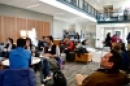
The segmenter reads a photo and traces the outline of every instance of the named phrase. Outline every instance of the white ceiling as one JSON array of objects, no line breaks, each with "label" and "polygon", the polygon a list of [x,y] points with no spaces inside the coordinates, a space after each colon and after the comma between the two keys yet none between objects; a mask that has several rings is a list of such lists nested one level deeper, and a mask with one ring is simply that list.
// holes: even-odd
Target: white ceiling
[{"label": "white ceiling", "polygon": [[[130,0],[86,0],[86,1],[100,11],[103,11],[103,7],[107,5],[113,5],[114,10],[115,9],[119,9],[123,7],[124,6],[128,7],[128,6],[130,2]],[[129,7],[130,7],[130,6],[129,5]]]},{"label": "white ceiling", "polygon": [[[90,21],[80,17],[76,15],[60,9],[58,8],[56,8],[50,5],[43,3],[38,0],[0,0],[0,3],[3,4],[14,6],[20,8],[22,8],[34,11],[36,12],[48,14],[54,16],[54,18],[59,19],[63,21],[67,21],[71,23],[80,22],[78,21],[86,22],[90,22]],[[29,8],[29,6],[33,6],[31,5],[37,5],[36,7]],[[36,4],[40,4],[38,5]]]}]

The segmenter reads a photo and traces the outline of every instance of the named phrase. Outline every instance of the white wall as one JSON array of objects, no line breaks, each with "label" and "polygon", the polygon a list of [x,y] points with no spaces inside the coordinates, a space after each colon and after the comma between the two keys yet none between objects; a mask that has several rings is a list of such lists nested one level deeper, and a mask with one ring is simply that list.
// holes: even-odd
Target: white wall
[{"label": "white wall", "polygon": [[[82,23],[82,28],[83,26],[82,30],[83,34],[87,32],[90,33],[92,33],[96,35],[96,24],[85,24],[83,25]],[[88,34],[86,38],[83,39],[88,39],[88,45],[91,47],[95,47],[95,36],[89,35]]]},{"label": "white wall", "polygon": [[63,21],[54,19],[53,24],[53,37],[57,39],[58,37],[58,39],[62,39],[63,37],[63,30],[68,30],[66,31],[71,30],[75,28],[73,24]]},{"label": "white wall", "polygon": [[[53,26],[53,35],[56,40],[58,38],[59,39],[63,38],[63,30],[67,30],[68,31],[72,30],[79,33],[81,36],[81,30],[83,33],[87,31],[87,32],[96,33],[96,24],[82,23],[77,23],[79,22],[75,23],[72,23],[65,21],[54,19]],[[95,47],[95,38],[91,38],[93,37],[89,38],[91,37],[87,38],[89,42],[89,46],[94,47]],[[81,42],[83,40],[82,38]],[[86,39],[85,37],[84,39]]]}]

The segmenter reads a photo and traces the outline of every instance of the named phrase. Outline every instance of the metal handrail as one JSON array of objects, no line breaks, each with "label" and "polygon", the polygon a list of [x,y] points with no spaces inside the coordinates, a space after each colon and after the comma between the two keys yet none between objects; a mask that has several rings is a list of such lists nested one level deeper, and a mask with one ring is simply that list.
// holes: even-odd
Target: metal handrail
[{"label": "metal handrail", "polygon": [[56,0],[59,1],[65,4],[68,4],[76,8],[77,9],[82,11],[83,12],[84,12],[89,15],[95,18],[97,18],[97,16],[101,13],[97,12],[99,11],[97,10],[87,2],[84,0]]}]

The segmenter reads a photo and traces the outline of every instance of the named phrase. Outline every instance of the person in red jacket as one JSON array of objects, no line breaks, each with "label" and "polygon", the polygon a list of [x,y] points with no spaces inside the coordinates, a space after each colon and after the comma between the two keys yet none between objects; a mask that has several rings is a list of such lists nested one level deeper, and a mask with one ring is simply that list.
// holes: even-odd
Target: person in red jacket
[{"label": "person in red jacket", "polygon": [[64,44],[64,51],[66,54],[66,59],[70,58],[69,57],[69,52],[70,52],[74,51],[74,45],[72,41],[71,41],[69,37],[67,37],[63,40],[65,41],[61,43]]}]

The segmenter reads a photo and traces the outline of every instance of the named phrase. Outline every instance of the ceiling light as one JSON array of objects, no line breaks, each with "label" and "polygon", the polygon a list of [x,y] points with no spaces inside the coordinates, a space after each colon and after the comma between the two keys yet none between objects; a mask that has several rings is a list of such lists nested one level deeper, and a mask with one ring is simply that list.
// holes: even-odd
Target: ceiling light
[{"label": "ceiling light", "polygon": [[33,8],[39,6],[41,4],[33,4],[35,5],[31,5],[26,8]]}]

